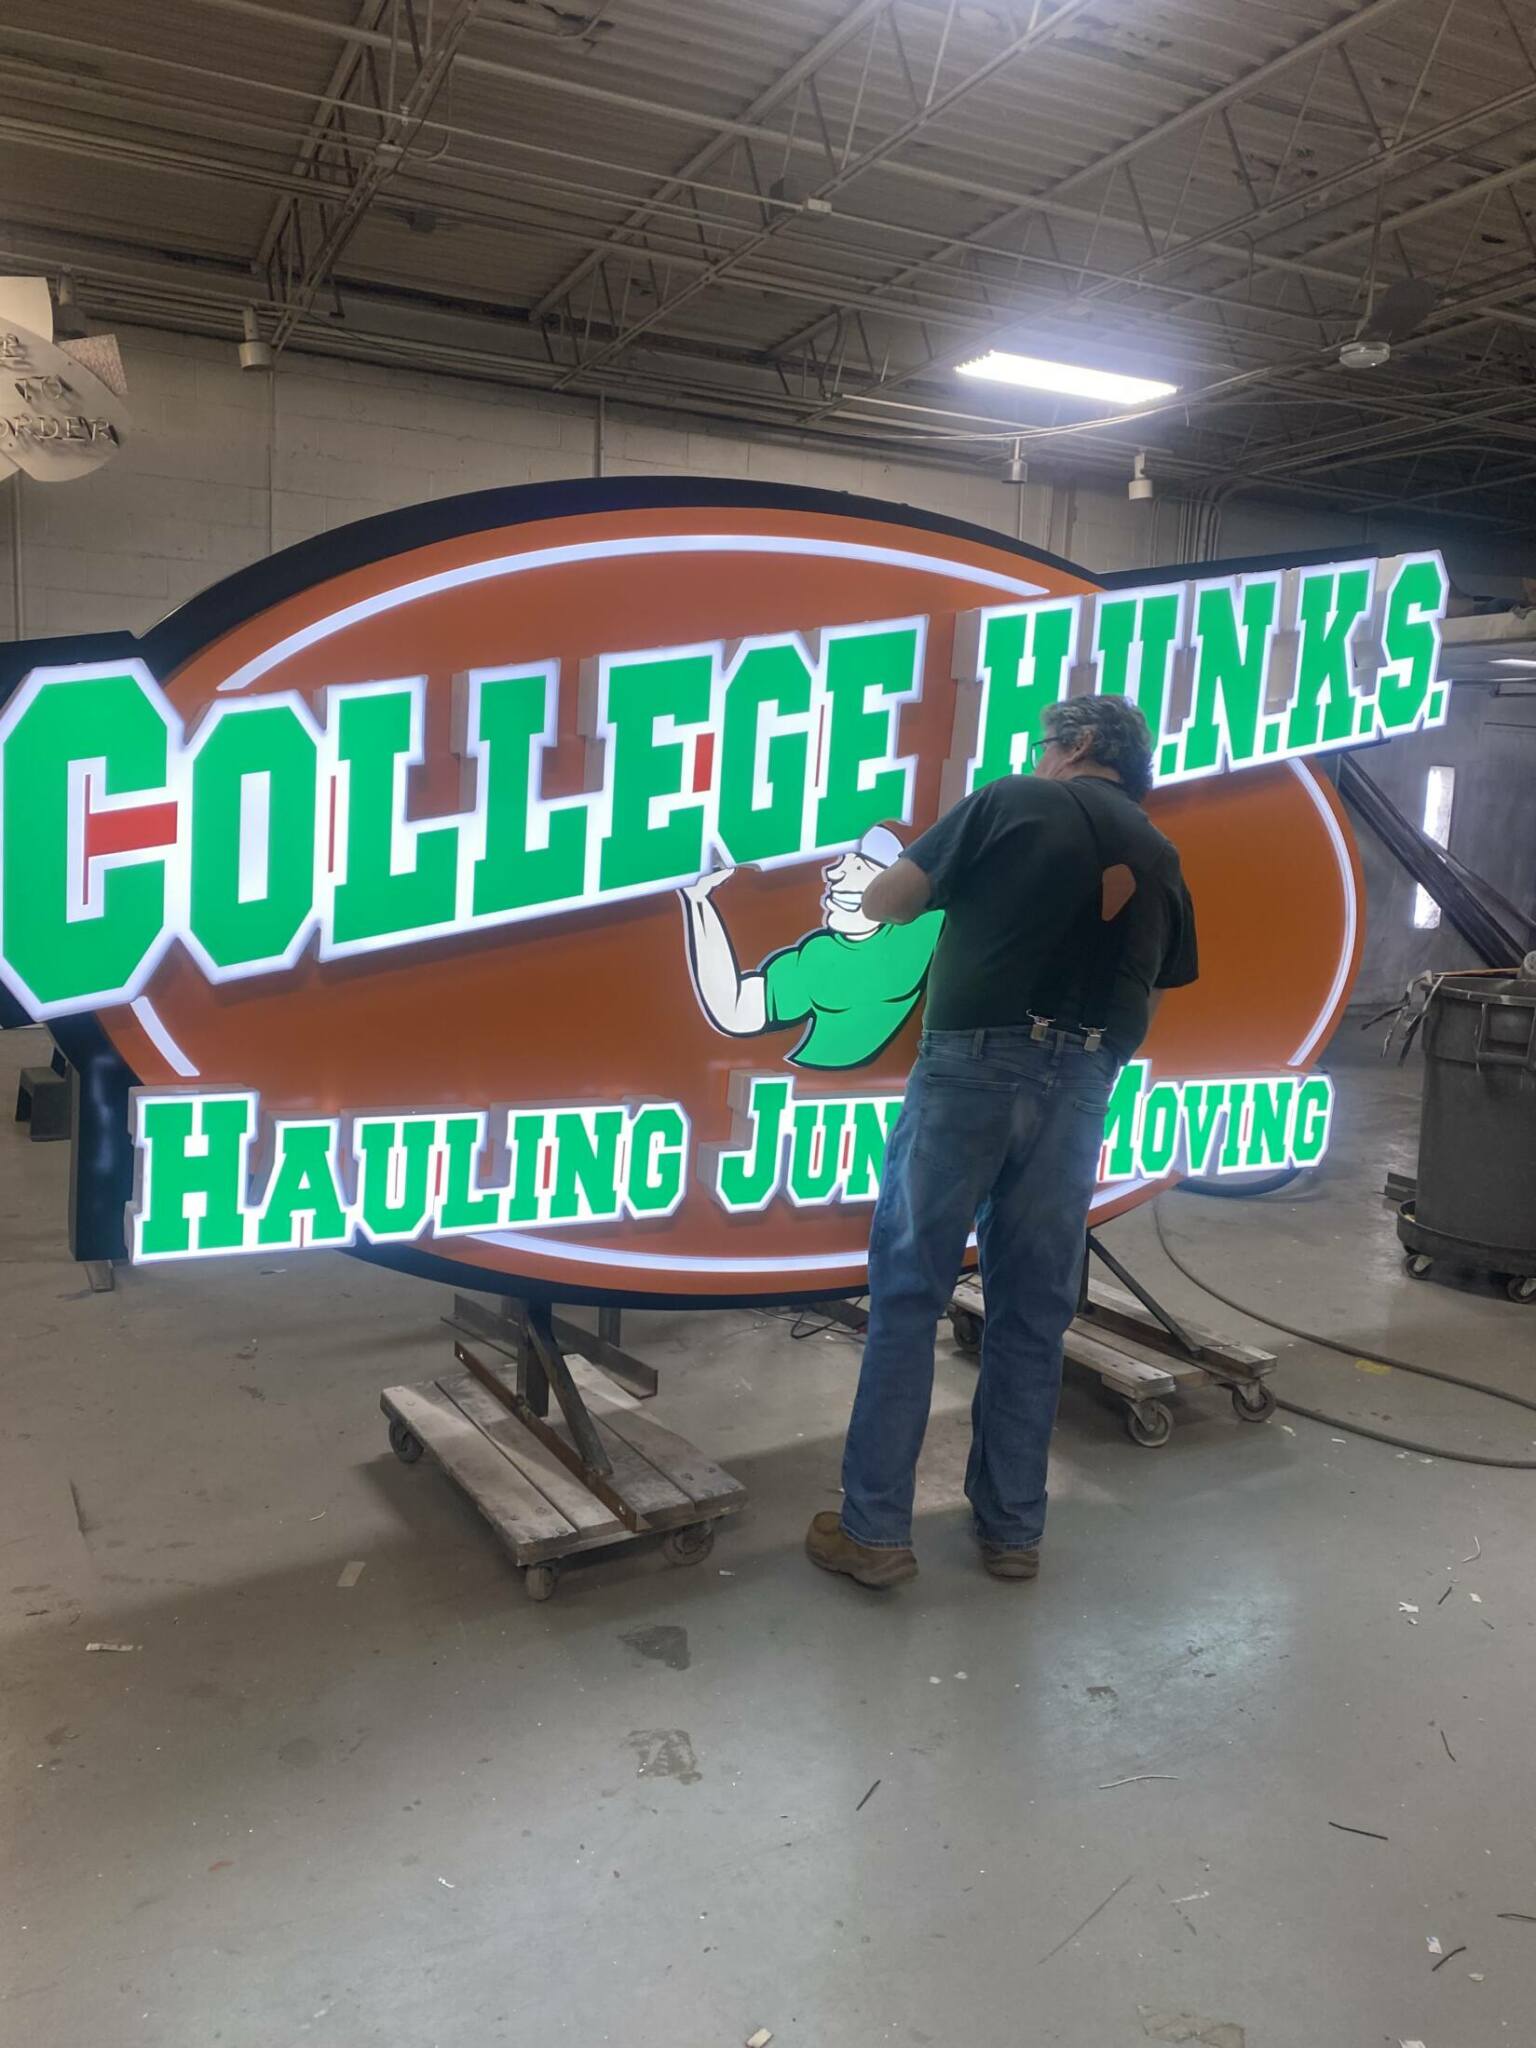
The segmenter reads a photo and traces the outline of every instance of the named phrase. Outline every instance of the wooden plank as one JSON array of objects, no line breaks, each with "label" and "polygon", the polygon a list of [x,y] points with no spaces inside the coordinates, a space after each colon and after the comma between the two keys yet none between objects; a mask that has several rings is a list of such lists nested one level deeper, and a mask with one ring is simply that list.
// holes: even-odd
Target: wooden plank
[{"label": "wooden plank", "polygon": [[719,1514],[745,1502],[746,1488],[691,1443],[654,1422],[627,1396],[616,1394],[597,1370],[573,1354],[570,1359],[572,1374],[593,1413],[612,1434],[620,1438],[700,1508]]},{"label": "wooden plank", "polygon": [[1176,1391],[1175,1379],[1162,1364],[1155,1364],[1087,1334],[1077,1324],[1068,1329],[1064,1341],[1064,1355],[1071,1363],[1091,1371],[1123,1393],[1136,1400],[1169,1395]]},{"label": "wooden plank", "polygon": [[614,1390],[621,1390],[637,1398],[650,1399],[656,1394],[659,1382],[656,1369],[632,1356],[599,1332],[595,1333],[555,1315],[552,1319],[553,1334],[565,1352],[586,1356],[591,1364],[604,1373]]},{"label": "wooden plank", "polygon": [[[1125,1290],[1094,1278],[1089,1283],[1089,1303],[1098,1314],[1079,1319],[1075,1327],[1093,1336],[1129,1336],[1139,1344],[1147,1344],[1166,1360],[1166,1370],[1182,1378],[1196,1363],[1185,1358],[1158,1320]],[[1218,1367],[1232,1367],[1235,1376],[1247,1378],[1266,1375],[1276,1364],[1276,1354],[1218,1334],[1193,1322],[1180,1312],[1178,1320]],[[981,1282],[976,1275],[963,1275],[955,1286],[953,1299],[962,1307],[984,1317],[985,1303]]]},{"label": "wooden plank", "polygon": [[[653,1528],[677,1527],[699,1519],[691,1492],[648,1454],[638,1435],[631,1443],[626,1405],[635,1406],[630,1397],[617,1391],[586,1361],[573,1356],[567,1361],[612,1467],[607,1481],[629,1506]],[[656,1431],[668,1443],[698,1458],[701,1454],[668,1432]],[[551,1426],[563,1441],[575,1448],[568,1425],[551,1417]],[[491,1371],[505,1383],[506,1375],[492,1363]]]},{"label": "wooden plank", "polygon": [[[1157,1321],[1134,1297],[1114,1285],[1096,1280],[1089,1281],[1089,1304],[1120,1323],[1134,1326],[1135,1335],[1161,1348],[1173,1342]],[[1220,1363],[1233,1366],[1243,1376],[1265,1375],[1274,1368],[1276,1354],[1221,1335],[1195,1323],[1179,1312],[1178,1319],[1191,1336]]]},{"label": "wooden plank", "polygon": [[584,1537],[595,1539],[605,1534],[622,1535],[625,1527],[606,1505],[595,1496],[513,1415],[467,1371],[443,1375],[436,1385],[517,1467],[523,1475]]},{"label": "wooden plank", "polygon": [[591,1407],[601,1406],[615,1412],[637,1410],[640,1406],[640,1399],[614,1383],[598,1365],[578,1348],[567,1350],[567,1360],[573,1377]]},{"label": "wooden plank", "polygon": [[[610,1462],[609,1483],[650,1528],[661,1529],[682,1526],[700,1518],[690,1497],[664,1473],[594,1415],[593,1422]],[[568,1426],[561,1422],[552,1424],[557,1434],[568,1443],[572,1442]]]},{"label": "wooden plank", "polygon": [[520,1565],[563,1554],[580,1538],[570,1521],[525,1479],[504,1453],[435,1386],[400,1386],[386,1390],[380,1404],[414,1434],[441,1468],[470,1498]]},{"label": "wooden plank", "polygon": [[[619,1393],[583,1358],[570,1358],[566,1361],[587,1405],[611,1467],[607,1483],[653,1528],[674,1528],[698,1520],[690,1493],[615,1429],[632,1397]],[[575,1448],[568,1425],[551,1417],[551,1428],[560,1441]],[[686,1450],[693,1448],[666,1432],[658,1432]],[[491,1366],[497,1379],[506,1381],[506,1374]]]}]

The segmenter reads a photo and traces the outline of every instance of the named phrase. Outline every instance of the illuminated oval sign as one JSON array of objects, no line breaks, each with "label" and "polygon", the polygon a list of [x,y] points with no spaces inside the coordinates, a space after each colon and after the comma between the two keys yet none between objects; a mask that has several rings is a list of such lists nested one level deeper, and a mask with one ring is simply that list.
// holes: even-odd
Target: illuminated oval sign
[{"label": "illuminated oval sign", "polygon": [[1202,979],[1171,997],[1112,1100],[1095,1213],[1117,1213],[1162,1177],[1316,1158],[1327,1141],[1331,1086],[1307,1069],[1348,995],[1360,940],[1356,856],[1333,792],[1305,756],[1445,718],[1436,664],[1446,579],[1433,554],[1111,586],[983,531],[868,500],[756,486],[581,483],[457,499],[345,528],[217,585],[123,656],[34,667],[0,712],[0,974],[28,1012],[56,1023],[92,1012],[135,1085],[127,1118],[136,1165],[128,1248],[141,1261],[335,1245],[468,1284],[600,1298],[736,1300],[858,1289],[884,1149],[915,1048],[938,914],[903,929],[871,926],[859,904],[868,876],[963,792],[1022,767],[1046,706],[1083,689],[1136,696],[1157,739],[1153,817],[1178,844],[1201,924]]}]

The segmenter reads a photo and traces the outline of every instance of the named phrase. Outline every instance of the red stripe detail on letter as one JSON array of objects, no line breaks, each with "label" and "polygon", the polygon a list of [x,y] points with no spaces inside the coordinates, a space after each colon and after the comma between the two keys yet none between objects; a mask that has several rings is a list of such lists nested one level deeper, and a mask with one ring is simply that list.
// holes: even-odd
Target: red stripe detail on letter
[{"label": "red stripe detail on letter", "polygon": [[149,804],[116,810],[94,812],[89,809],[90,783],[87,777],[86,790],[87,809],[84,834],[85,856],[88,861],[108,855],[149,849],[176,843],[179,831],[178,806],[173,802]]}]

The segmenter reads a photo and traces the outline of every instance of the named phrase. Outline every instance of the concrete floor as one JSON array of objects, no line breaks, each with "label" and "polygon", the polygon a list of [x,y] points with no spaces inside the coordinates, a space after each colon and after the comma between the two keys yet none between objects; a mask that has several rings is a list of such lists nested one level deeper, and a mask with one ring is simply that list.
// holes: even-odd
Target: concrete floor
[{"label": "concrete floor", "polygon": [[[428,1464],[406,1470],[387,1453],[376,1392],[444,1361],[438,1291],[331,1255],[121,1274],[115,1294],[93,1297],[62,1246],[66,1151],[0,1133],[0,1319],[6,1332],[0,1507],[5,1889],[2,2039],[44,2048],[140,2042],[161,2048],[625,2043],[627,2048],[731,2048],[765,2025],[781,2045],[1128,2048],[1151,2038],[1277,2048],[1422,2041],[1432,2048],[1536,2043],[1536,1924],[1497,1914],[1536,1914],[1532,1699],[1536,1694],[1536,1476],[1416,1459],[1309,1423],[1239,1426],[1220,1394],[1188,1400],[1166,1450],[1136,1450],[1095,1391],[1069,1386],[1057,1440],[1047,1572],[1035,1588],[999,1587],[978,1572],[957,1504],[971,1366],[945,1343],[925,1474],[919,1582],[883,1598],[811,1573],[798,1548],[808,1512],[831,1501],[858,1350],[842,1337],[791,1342],[784,1321],[746,1313],[633,1317],[626,1334],[663,1369],[657,1410],[746,1479],[753,1505],[695,1570],[633,1552],[571,1570],[552,1605],[529,1605],[484,1526]],[[1299,1199],[1165,1202],[1170,1229],[1201,1267],[1250,1300],[1377,1345],[1536,1392],[1536,1311],[1406,1280],[1379,1187],[1386,1166],[1412,1164],[1415,1076],[1368,1064],[1352,1040],[1333,1164]],[[1287,1346],[1280,1391],[1415,1435],[1536,1458],[1536,1416]],[[1175,1305],[1203,1307],[1162,1261],[1144,1211],[1112,1234]],[[37,1054],[23,1033],[0,1041],[7,1068]],[[1467,1951],[1432,1973],[1427,1937]],[[93,1639],[133,1642],[130,1654],[87,1654]]]}]

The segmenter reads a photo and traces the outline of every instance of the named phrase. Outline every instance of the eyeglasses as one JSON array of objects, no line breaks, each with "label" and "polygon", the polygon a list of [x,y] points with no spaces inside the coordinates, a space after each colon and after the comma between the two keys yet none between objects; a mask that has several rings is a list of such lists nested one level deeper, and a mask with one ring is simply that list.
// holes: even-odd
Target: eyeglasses
[{"label": "eyeglasses", "polygon": [[1037,769],[1046,751],[1054,742],[1049,738],[1043,737],[1037,739],[1031,743],[1028,754],[1028,764],[1031,771]]}]

